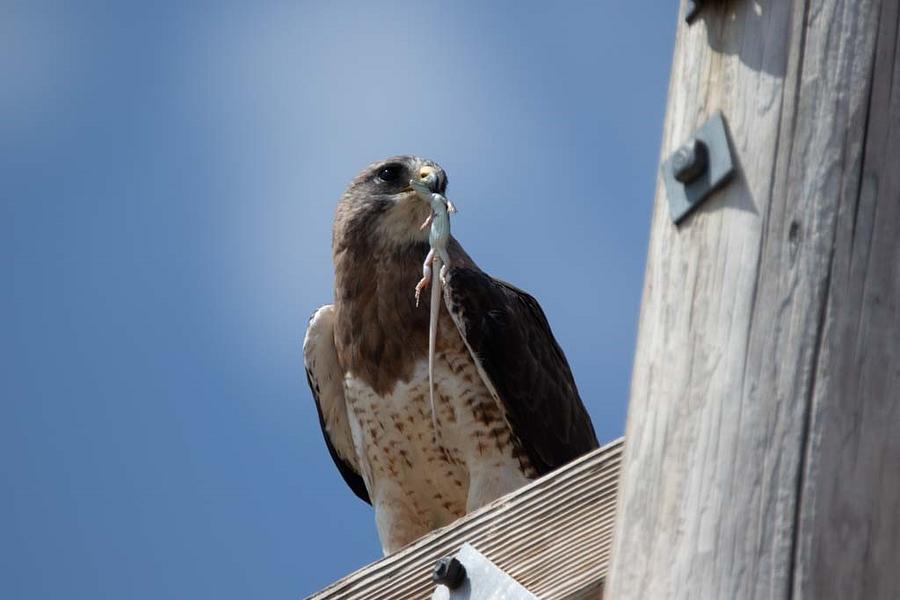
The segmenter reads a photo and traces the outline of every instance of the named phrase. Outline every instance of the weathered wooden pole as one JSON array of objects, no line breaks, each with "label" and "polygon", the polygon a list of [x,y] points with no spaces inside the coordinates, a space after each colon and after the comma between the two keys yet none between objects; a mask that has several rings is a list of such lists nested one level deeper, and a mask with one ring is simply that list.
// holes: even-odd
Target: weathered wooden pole
[{"label": "weathered wooden pole", "polygon": [[735,178],[677,226],[672,223],[662,180],[657,188],[632,385],[611,573],[606,597],[611,600],[693,598],[900,599],[900,49],[898,0],[706,0],[692,26],[679,22],[662,149],[663,159],[691,136],[692,131],[717,109],[726,116],[738,169]]}]

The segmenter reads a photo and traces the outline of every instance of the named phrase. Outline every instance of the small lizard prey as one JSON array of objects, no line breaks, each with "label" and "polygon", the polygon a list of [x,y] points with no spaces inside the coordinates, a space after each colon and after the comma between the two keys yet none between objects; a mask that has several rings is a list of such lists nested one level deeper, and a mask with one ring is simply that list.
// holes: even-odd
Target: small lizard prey
[{"label": "small lizard prey", "polygon": [[436,338],[441,299],[441,288],[450,264],[447,248],[450,236],[450,214],[456,212],[454,205],[443,195],[432,191],[434,174],[430,174],[424,181],[411,180],[410,185],[420,199],[428,203],[432,212],[419,229],[424,229],[430,225],[429,239],[430,249],[423,263],[423,276],[415,288],[416,305],[418,307],[421,291],[431,283],[428,362],[429,390],[433,425],[437,435],[437,424],[434,397],[434,367]]}]

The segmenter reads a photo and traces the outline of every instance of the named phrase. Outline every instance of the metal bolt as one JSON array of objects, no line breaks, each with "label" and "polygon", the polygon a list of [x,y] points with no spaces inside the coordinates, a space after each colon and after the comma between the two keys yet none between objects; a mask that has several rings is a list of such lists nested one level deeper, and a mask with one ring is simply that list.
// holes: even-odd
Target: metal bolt
[{"label": "metal bolt", "polygon": [[702,8],[704,0],[687,0],[686,7],[685,16],[685,20],[689,25],[695,20]]},{"label": "metal bolt", "polygon": [[685,184],[691,183],[701,176],[707,170],[709,155],[708,150],[706,145],[702,140],[692,139],[679,148],[672,157],[671,166],[675,179]]},{"label": "metal bolt", "polygon": [[444,585],[451,589],[455,589],[460,586],[466,577],[466,569],[456,557],[447,557],[439,560],[435,566],[432,575],[432,579],[434,583]]}]

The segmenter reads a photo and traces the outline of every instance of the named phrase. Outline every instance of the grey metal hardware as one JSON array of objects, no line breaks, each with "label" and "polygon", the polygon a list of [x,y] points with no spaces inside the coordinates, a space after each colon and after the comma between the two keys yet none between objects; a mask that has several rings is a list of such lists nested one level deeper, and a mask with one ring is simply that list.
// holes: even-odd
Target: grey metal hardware
[{"label": "grey metal hardware", "polygon": [[688,184],[696,180],[706,169],[708,165],[708,149],[703,141],[692,138],[688,142],[678,149],[672,157],[671,165],[675,179],[684,184]]},{"label": "grey metal hardware", "polygon": [[733,175],[734,167],[725,121],[721,112],[717,112],[696,131],[689,140],[675,151],[661,166],[672,219],[676,224],[680,223],[686,216]]},{"label": "grey metal hardware", "polygon": [[692,24],[699,14],[699,13],[703,7],[704,0],[687,0],[686,4],[685,15],[685,20],[688,24]]},{"label": "grey metal hardware", "polygon": [[504,572],[469,544],[464,544],[454,558],[441,559],[435,566],[435,575],[440,569],[443,573],[456,560],[462,572],[461,578],[453,588],[441,582],[437,585],[431,600],[540,600]]},{"label": "grey metal hardware", "polygon": [[448,557],[439,560],[435,566],[432,576],[433,583],[444,585],[450,589],[456,589],[466,579],[466,572],[465,568],[456,557]]}]

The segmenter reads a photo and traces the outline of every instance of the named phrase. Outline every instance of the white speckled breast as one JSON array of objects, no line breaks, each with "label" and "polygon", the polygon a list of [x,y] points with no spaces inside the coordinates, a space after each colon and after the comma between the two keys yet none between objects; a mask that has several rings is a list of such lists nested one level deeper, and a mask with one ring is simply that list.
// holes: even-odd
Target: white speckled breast
[{"label": "white speckled breast", "polygon": [[379,396],[366,383],[350,374],[345,377],[345,392],[353,441],[364,480],[376,511],[376,522],[385,552],[392,552],[409,542],[526,483],[534,475],[511,432],[501,409],[491,396],[457,335],[458,344],[437,354],[435,362],[435,397],[437,433],[432,424],[429,394],[427,360],[417,363],[411,381],[399,382],[386,396]]}]

